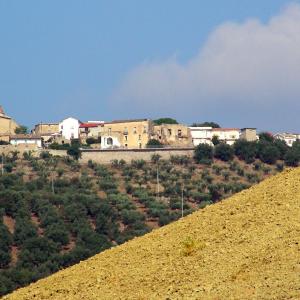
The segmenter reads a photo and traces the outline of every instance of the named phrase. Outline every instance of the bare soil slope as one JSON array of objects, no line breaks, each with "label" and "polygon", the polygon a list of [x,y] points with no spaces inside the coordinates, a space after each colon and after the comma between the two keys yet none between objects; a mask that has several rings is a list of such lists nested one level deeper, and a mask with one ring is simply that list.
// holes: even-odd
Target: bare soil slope
[{"label": "bare soil slope", "polygon": [[4,297],[4,299],[173,299],[300,299],[300,168],[292,170],[288,170],[263,182],[224,201],[208,207],[178,221],[122,245],[106,251],[87,260]]}]

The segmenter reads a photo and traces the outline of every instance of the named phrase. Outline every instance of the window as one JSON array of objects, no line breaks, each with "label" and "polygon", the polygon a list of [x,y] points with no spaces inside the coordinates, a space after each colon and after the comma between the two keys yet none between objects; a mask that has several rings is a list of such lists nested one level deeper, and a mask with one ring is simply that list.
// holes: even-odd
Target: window
[{"label": "window", "polygon": [[172,130],[170,129],[168,129],[168,134],[171,135],[172,135]]},{"label": "window", "polygon": [[147,126],[144,126],[144,128],[143,133],[147,133]]},{"label": "window", "polygon": [[182,130],[180,129],[178,129],[178,137],[181,137],[182,135]]},{"label": "window", "polygon": [[141,140],[141,136],[140,134],[138,139]]},{"label": "window", "polygon": [[126,134],[125,136],[125,141],[129,140],[128,139],[128,136]]},{"label": "window", "polygon": [[140,142],[139,144],[139,148],[142,148],[142,144]]},{"label": "window", "polygon": [[128,146],[127,142],[125,145],[125,148],[129,147]]},{"label": "window", "polygon": [[124,134],[128,134],[128,128],[126,126],[124,129]]},{"label": "window", "polygon": [[137,131],[136,127],[134,127],[133,132],[135,135],[137,132]]},{"label": "window", "polygon": [[113,145],[113,140],[110,136],[108,139],[107,137],[107,145]]}]

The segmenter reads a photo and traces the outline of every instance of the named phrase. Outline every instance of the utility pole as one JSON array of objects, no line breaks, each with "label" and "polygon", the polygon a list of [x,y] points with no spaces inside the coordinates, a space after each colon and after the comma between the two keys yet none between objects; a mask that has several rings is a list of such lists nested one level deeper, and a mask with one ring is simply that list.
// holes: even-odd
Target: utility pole
[{"label": "utility pole", "polygon": [[52,184],[51,183],[52,187],[52,193],[55,194],[54,185],[53,174],[51,174],[51,178]]},{"label": "utility pole", "polygon": [[2,162],[1,171],[3,177],[4,171],[4,157],[2,152]]},{"label": "utility pole", "polygon": [[158,164],[157,167],[157,200],[159,200],[159,173]]},{"label": "utility pole", "polygon": [[182,218],[184,214],[184,208],[183,210],[184,202],[183,194],[184,192],[184,188],[182,184],[181,198],[181,214]]}]

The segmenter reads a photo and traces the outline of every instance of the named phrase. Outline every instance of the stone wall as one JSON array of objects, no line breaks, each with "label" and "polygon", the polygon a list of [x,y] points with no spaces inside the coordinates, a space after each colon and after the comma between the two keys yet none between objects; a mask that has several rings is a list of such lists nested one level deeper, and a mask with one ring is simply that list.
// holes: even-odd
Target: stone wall
[{"label": "stone wall", "polygon": [[186,155],[192,157],[194,153],[194,148],[163,148],[161,149],[134,149],[102,150],[88,149],[82,150],[82,153],[80,161],[82,163],[86,163],[91,160],[97,163],[105,164],[109,164],[113,160],[119,160],[124,159],[128,164],[132,160],[138,160],[142,159],[146,161],[151,161],[152,154],[159,154],[162,159],[170,159],[171,156],[180,155]]}]

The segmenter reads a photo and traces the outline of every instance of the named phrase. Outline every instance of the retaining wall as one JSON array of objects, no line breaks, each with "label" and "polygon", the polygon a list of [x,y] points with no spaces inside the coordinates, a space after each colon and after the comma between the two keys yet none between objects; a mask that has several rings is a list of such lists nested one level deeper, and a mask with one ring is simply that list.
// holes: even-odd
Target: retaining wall
[{"label": "retaining wall", "polygon": [[142,159],[146,161],[151,161],[152,154],[157,154],[161,156],[162,159],[170,159],[171,156],[180,155],[186,155],[192,157],[194,153],[194,148],[161,148],[157,149],[128,149],[104,150],[86,149],[82,150],[80,162],[82,163],[86,163],[91,160],[97,163],[104,164],[109,164],[113,160],[119,160],[123,159],[128,163],[134,160],[138,160]]}]

